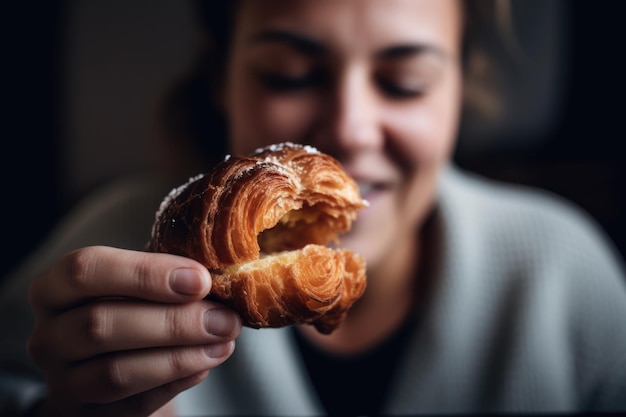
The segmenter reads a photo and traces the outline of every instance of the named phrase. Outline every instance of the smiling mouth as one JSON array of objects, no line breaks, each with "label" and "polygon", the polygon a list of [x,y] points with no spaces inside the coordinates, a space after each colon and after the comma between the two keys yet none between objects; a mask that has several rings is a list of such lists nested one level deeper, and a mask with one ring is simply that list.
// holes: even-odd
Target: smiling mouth
[{"label": "smiling mouth", "polygon": [[387,185],[380,183],[376,183],[356,181],[361,195],[364,198],[377,192],[383,191],[389,188]]}]

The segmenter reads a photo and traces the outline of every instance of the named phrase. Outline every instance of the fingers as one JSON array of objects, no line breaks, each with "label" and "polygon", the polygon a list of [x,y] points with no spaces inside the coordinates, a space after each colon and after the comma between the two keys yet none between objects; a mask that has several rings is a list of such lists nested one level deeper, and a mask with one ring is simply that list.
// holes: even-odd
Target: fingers
[{"label": "fingers", "polygon": [[205,378],[208,370],[220,364],[232,354],[234,342],[241,328],[241,318],[218,303],[203,300],[211,289],[211,277],[206,268],[196,261],[175,255],[139,252],[105,247],[88,247],[69,253],[33,281],[29,289],[29,297],[35,313],[35,328],[28,343],[29,354],[44,372],[49,392],[50,406],[70,415],[147,415],[160,407],[179,392]]},{"label": "fingers", "polygon": [[144,351],[130,351],[110,357],[104,356],[98,359],[78,364],[70,369],[58,372],[49,383],[50,394],[59,398],[69,398],[78,399],[83,404],[110,404],[148,391],[159,386],[191,376],[218,366],[232,354],[234,347],[234,341],[204,346],[161,348]]},{"label": "fingers", "polygon": [[63,310],[80,304],[97,297],[129,297],[166,303],[191,301],[204,298],[210,292],[211,280],[209,272],[200,264],[193,260],[175,255],[140,252],[107,247],[89,247],[72,252],[63,257],[60,261],[36,279],[31,285],[29,294],[32,305],[39,312]]},{"label": "fingers", "polygon": [[144,348],[219,343],[233,339],[238,335],[241,328],[241,320],[237,314],[219,304],[207,301],[201,301],[184,304],[168,304],[148,303],[135,300],[106,300],[84,305],[48,319],[45,324],[37,327],[29,342],[29,352],[37,364],[43,368],[48,368],[50,363],[60,362],[77,362],[105,353]]},{"label": "fingers", "polygon": [[159,409],[179,393],[199,383],[207,377],[209,370],[169,383],[113,404],[102,407],[89,406],[85,407],[88,416],[92,417],[107,417],[111,416],[122,417],[130,417],[150,415],[155,411]]},{"label": "fingers", "polygon": [[149,390],[110,404],[84,404],[72,406],[67,406],[67,404],[61,404],[56,401],[47,401],[42,408],[43,412],[39,415],[69,415],[73,416],[106,417],[114,416],[119,417],[127,417],[148,416],[160,409],[174,398],[179,393],[196,385],[204,380],[210,372],[207,370],[202,372],[170,382]]}]

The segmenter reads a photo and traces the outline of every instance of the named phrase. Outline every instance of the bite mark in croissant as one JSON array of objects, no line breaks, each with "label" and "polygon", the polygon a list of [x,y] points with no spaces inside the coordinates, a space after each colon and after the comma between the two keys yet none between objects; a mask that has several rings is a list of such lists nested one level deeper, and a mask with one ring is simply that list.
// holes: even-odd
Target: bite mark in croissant
[{"label": "bite mark in croissant", "polygon": [[364,258],[345,249],[333,249],[325,245],[338,241],[340,234],[349,230],[358,210],[368,205],[359,194],[358,187],[335,159],[309,146],[284,143],[259,149],[250,155],[227,157],[209,173],[192,178],[185,184],[173,190],[163,201],[157,213],[148,250],[178,254],[198,260],[212,273],[213,283],[210,296],[234,308],[248,327],[277,327],[306,323],[314,325],[320,332],[328,334],[338,327],[352,305],[362,294],[366,286]]}]

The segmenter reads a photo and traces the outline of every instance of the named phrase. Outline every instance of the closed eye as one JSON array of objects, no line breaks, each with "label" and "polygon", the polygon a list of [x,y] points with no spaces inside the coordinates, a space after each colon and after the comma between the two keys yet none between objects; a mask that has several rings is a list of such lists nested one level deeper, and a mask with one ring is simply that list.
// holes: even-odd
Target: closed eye
[{"label": "closed eye", "polygon": [[376,81],[379,87],[385,95],[391,98],[400,99],[407,99],[416,98],[420,97],[424,95],[425,91],[421,86],[411,87],[405,86],[396,82],[391,81],[384,78],[378,78]]},{"label": "closed eye", "polygon": [[441,48],[431,44],[415,43],[395,45],[382,50],[377,54],[378,68],[374,78],[377,85],[387,97],[394,99],[409,99],[423,97],[432,87],[449,61],[448,56]]},{"label": "closed eye", "polygon": [[293,92],[318,87],[324,83],[324,77],[320,71],[312,71],[300,76],[295,76],[284,74],[279,72],[265,71],[261,71],[258,75],[262,84],[271,91],[280,92]]}]

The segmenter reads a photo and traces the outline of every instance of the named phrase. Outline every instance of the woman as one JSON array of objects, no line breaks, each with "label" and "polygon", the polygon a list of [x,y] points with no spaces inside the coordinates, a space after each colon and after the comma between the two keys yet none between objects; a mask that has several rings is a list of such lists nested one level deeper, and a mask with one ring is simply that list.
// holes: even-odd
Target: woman
[{"label": "woman", "polygon": [[618,259],[585,217],[562,202],[535,192],[505,188],[458,172],[450,164],[461,110],[468,2],[416,0],[320,0],[247,2],[232,5],[232,19],[218,17],[233,28],[216,32],[216,52],[226,65],[214,77],[211,101],[225,118],[229,153],[240,154],[268,144],[289,141],[309,144],[336,157],[359,184],[364,197],[370,202],[341,244],[363,255],[367,261],[368,288],[339,329],[325,337],[310,327],[272,330],[242,329],[238,316],[217,303],[204,300],[212,285],[209,272],[192,259],[104,246],[84,247],[62,256],[33,281],[29,293],[36,324],[28,344],[28,353],[43,372],[49,392],[33,412],[42,415],[122,415],[332,414],[347,415],[388,413],[570,411],[592,409],[626,409],[621,393],[626,389],[626,293]]}]

